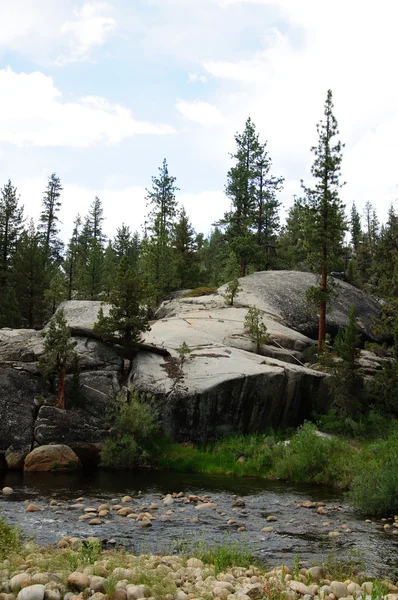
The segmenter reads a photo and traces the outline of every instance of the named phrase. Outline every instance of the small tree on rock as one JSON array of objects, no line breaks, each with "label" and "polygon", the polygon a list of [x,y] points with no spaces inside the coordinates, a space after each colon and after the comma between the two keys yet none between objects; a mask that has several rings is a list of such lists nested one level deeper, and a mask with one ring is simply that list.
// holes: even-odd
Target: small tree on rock
[{"label": "small tree on rock", "polygon": [[70,330],[67,323],[63,309],[59,309],[50,322],[46,333],[45,331],[44,352],[40,360],[40,369],[43,374],[47,376],[54,375],[58,376],[58,395],[56,407],[63,409],[65,408],[65,377],[68,369],[77,363],[76,342],[72,340]]},{"label": "small tree on rock", "polygon": [[256,353],[260,354],[260,349],[261,345],[266,344],[270,342],[270,337],[267,332],[267,328],[263,321],[261,315],[261,311],[256,307],[251,307],[247,313],[244,322],[244,327],[248,332],[252,341],[256,344]]}]

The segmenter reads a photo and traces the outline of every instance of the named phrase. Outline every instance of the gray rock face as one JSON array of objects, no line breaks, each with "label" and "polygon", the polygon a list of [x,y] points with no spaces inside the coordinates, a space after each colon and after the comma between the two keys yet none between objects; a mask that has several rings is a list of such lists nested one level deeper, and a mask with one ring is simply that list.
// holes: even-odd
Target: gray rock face
[{"label": "gray rock face", "polygon": [[[83,459],[87,457],[88,463],[98,463],[98,449],[95,445],[102,441],[106,433],[104,418],[110,404],[120,389],[119,382],[122,364],[122,360],[117,350],[112,346],[87,337],[76,337],[76,349],[78,353],[81,372],[80,381],[85,400],[81,408],[72,407],[71,401],[67,411],[58,410],[48,401],[39,409],[40,403],[38,399],[41,395],[48,396],[49,386],[40,375],[38,361],[43,352],[43,338],[40,332],[32,330],[21,330],[1,329],[0,334],[0,452],[6,453],[1,460],[9,464],[9,468],[21,468],[22,458],[34,443],[42,444],[61,443],[76,445]],[[63,304],[69,323],[88,329],[93,327],[101,302],[73,302]]]},{"label": "gray rock face", "polygon": [[79,409],[67,410],[63,410],[50,406],[44,406],[40,408],[35,424],[34,431],[34,439],[41,445],[50,444],[56,442],[72,446],[83,442],[96,443],[101,442],[107,434],[104,424],[102,419],[89,414],[84,410]]},{"label": "gray rock face", "polygon": [[11,446],[18,448],[30,447],[32,441],[34,422],[34,400],[35,396],[43,391],[38,379],[25,372],[16,370],[9,366],[4,366],[0,365],[0,450],[6,450]]}]

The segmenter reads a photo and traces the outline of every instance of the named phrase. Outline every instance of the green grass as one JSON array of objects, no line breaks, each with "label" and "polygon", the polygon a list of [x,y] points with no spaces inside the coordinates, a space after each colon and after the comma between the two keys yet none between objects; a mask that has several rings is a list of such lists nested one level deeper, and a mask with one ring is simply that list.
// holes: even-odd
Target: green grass
[{"label": "green grass", "polygon": [[386,439],[365,441],[336,438],[331,439],[319,437],[314,424],[306,423],[291,436],[290,443],[286,445],[281,442],[280,435],[262,435],[232,436],[207,446],[195,447],[167,443],[163,445],[158,464],[160,468],[178,471],[239,476],[255,476],[301,483],[313,483],[326,485],[349,491],[348,500],[365,514],[372,515],[380,515],[398,512],[398,434],[390,434]]}]

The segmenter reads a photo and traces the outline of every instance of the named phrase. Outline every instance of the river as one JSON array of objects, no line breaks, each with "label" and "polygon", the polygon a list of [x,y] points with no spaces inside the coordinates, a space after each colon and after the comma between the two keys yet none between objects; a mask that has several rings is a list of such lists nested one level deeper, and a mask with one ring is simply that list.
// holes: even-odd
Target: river
[{"label": "river", "polygon": [[[98,536],[107,540],[113,539],[133,552],[174,552],[187,543],[195,546],[202,540],[210,543],[234,541],[249,547],[267,565],[292,564],[296,555],[306,565],[316,564],[333,554],[340,558],[347,555],[359,556],[367,572],[374,575],[391,574],[398,564],[398,536],[384,530],[385,520],[367,521],[346,505],[343,494],[323,487],[293,485],[280,482],[271,482],[257,478],[240,478],[153,471],[110,471],[100,470],[69,473],[42,473],[0,472],[0,487],[11,486],[15,493],[7,498],[0,495],[0,510],[10,522],[19,526],[27,535],[35,537],[37,542],[44,545],[53,544],[66,535],[79,537]],[[157,517],[151,528],[143,529],[134,520],[119,516],[112,512],[108,522],[93,526],[77,518],[83,514],[83,509],[72,507],[78,497],[83,497],[85,506],[98,506],[103,503],[118,504],[126,493],[134,498],[128,506],[138,512],[155,504],[160,508],[149,511]],[[174,492],[207,497],[207,501],[217,503],[217,508],[201,510],[195,509],[195,504],[178,501],[167,507],[163,505],[163,495]],[[297,506],[306,501],[324,503],[325,515],[318,514],[315,509]],[[26,512],[26,506],[31,501],[41,508],[40,512]],[[233,507],[235,500],[234,495],[243,500],[245,506]],[[267,533],[260,531],[266,526],[272,527],[274,531]],[[332,538],[328,533],[338,531],[340,536]],[[60,506],[50,506],[50,501],[56,499]],[[274,521],[266,522],[269,516],[276,517]],[[246,531],[238,531],[238,527],[244,527]]]}]

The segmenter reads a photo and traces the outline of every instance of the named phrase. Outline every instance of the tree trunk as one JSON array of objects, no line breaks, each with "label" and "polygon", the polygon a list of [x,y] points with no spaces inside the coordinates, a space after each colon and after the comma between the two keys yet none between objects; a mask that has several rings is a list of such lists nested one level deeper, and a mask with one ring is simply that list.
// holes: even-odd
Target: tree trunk
[{"label": "tree trunk", "polygon": [[321,290],[323,298],[320,304],[319,328],[318,333],[318,349],[321,353],[324,348],[325,339],[326,335],[326,302],[327,280],[326,253],[326,249],[325,247],[322,249],[323,261],[321,273]]},{"label": "tree trunk", "polygon": [[65,380],[66,368],[62,367],[59,374],[59,388],[57,401],[56,408],[58,408],[65,409],[64,399],[65,385]]}]

